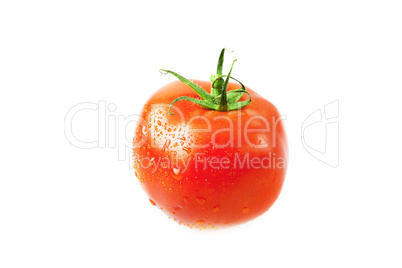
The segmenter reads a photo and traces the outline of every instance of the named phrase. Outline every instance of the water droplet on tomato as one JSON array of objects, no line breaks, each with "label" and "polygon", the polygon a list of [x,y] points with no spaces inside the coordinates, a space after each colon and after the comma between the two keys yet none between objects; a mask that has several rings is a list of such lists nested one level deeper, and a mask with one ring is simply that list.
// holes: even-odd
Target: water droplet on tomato
[{"label": "water droplet on tomato", "polygon": [[147,135],[148,131],[147,127],[144,125],[142,129],[142,133],[145,135]]},{"label": "water droplet on tomato", "polygon": [[178,175],[180,173],[180,169],[178,168],[173,168],[173,171],[175,175]]},{"label": "water droplet on tomato", "polygon": [[[168,167],[168,163],[164,162],[162,162],[161,165],[162,168],[165,169]],[[165,175],[166,175],[166,174],[165,173]]]},{"label": "water droplet on tomato", "polygon": [[191,152],[191,148],[189,147],[183,147],[183,149],[186,153],[190,154]]},{"label": "water droplet on tomato", "polygon": [[180,168],[173,168],[173,175],[172,173],[173,178],[175,178],[177,180],[181,180],[183,175],[180,171]]},{"label": "water droplet on tomato", "polygon": [[249,208],[248,207],[244,207],[242,210],[243,213],[248,213],[249,212]]},{"label": "water droplet on tomato", "polygon": [[217,205],[213,207],[212,210],[214,212],[219,212],[220,208],[220,207],[221,206]]},{"label": "water droplet on tomato", "polygon": [[196,197],[196,201],[200,204],[205,204],[206,200],[204,197]]},{"label": "water droplet on tomato", "polygon": [[165,143],[163,146],[162,151],[163,153],[166,149],[167,148],[170,146],[171,142],[170,138],[169,140],[168,138],[165,142]]}]

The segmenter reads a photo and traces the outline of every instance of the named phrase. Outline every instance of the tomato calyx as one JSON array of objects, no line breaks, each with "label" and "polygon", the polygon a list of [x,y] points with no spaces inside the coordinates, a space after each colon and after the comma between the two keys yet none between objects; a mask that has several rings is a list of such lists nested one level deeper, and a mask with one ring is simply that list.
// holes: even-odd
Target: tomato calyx
[{"label": "tomato calyx", "polygon": [[[228,111],[241,109],[251,102],[251,97],[249,93],[241,82],[231,76],[232,69],[236,60],[233,61],[229,72],[226,76],[222,74],[225,48],[223,48],[220,54],[218,62],[216,75],[212,75],[210,79],[212,83],[211,92],[209,93],[201,87],[184,77],[170,70],[160,69],[161,73],[166,74],[171,74],[178,78],[182,82],[191,87],[198,95],[201,99],[184,96],[179,97],[172,102],[169,107],[169,114],[173,115],[171,109],[174,103],[184,100],[192,102],[206,109],[218,111]],[[237,81],[241,87],[235,90],[227,91],[227,87],[230,79]],[[245,93],[249,95],[249,99],[245,101],[239,101],[244,94]]]}]

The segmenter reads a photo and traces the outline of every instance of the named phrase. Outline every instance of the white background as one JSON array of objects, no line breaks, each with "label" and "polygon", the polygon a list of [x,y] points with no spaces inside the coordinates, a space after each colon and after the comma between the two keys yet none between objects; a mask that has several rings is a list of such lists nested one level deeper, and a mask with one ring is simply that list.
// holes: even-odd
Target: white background
[{"label": "white background", "polygon": [[[270,1],[265,3],[254,1],[2,1],[0,5],[0,87],[1,91],[0,172],[0,267],[402,267],[401,170],[401,122],[400,93],[402,89],[402,10],[400,1]],[[187,77],[207,80],[215,70],[217,58],[222,46],[235,50],[226,57],[226,69],[232,59],[238,59],[232,75],[274,103],[287,118],[285,122],[290,146],[290,164],[283,191],[274,206],[261,217],[240,226],[214,231],[201,231],[180,226],[150,204],[127,160],[119,161],[117,148],[78,149],[65,138],[64,119],[70,108],[81,102],[115,104],[116,110],[107,114],[115,118],[137,114],[149,95],[175,78],[159,74],[158,68],[172,69]],[[301,130],[303,122],[311,113],[338,99],[339,106],[339,167],[333,168],[312,157],[302,145]],[[74,134],[83,141],[97,140],[98,135],[97,112],[77,113],[73,126]],[[325,141],[325,124],[309,131],[310,145],[319,148]],[[132,138],[132,126],[119,126],[117,133]]]}]

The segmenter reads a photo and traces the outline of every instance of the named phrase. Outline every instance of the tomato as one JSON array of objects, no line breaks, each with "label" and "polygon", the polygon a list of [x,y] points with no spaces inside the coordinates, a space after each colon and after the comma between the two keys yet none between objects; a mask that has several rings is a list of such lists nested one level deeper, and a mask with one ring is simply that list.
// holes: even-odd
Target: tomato
[{"label": "tomato", "polygon": [[[254,91],[246,87],[240,82],[229,82],[231,71],[226,76],[222,75],[223,49],[218,62],[217,75],[213,76],[210,81],[188,80],[173,72],[163,70],[174,75],[180,80],[166,85],[153,94],[144,106],[141,115],[142,119],[137,126],[134,138],[133,154],[136,174],[149,198],[151,204],[156,206],[180,224],[198,228],[219,227],[242,223],[255,218],[268,210],[279,196],[286,174],[288,154],[287,142],[282,118],[275,106]],[[211,97],[205,96],[207,92]]]}]

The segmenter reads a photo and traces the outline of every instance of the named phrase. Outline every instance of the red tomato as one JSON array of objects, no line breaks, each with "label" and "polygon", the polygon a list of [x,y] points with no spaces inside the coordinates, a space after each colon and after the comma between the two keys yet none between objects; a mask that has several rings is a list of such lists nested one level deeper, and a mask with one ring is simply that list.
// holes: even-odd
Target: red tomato
[{"label": "red tomato", "polygon": [[[169,71],[182,81],[173,82],[161,88],[146,103],[142,112],[143,121],[138,124],[134,139],[134,166],[139,179],[152,204],[158,207],[176,221],[191,227],[204,228],[236,224],[248,221],[266,212],[275,201],[280,193],[285,177],[287,165],[287,142],[281,116],[274,105],[249,88],[242,87],[238,93],[239,83],[228,82],[230,75],[222,76],[219,63],[223,63],[223,49],[218,65],[218,74],[211,79],[216,83],[207,81],[189,80]],[[210,103],[199,103],[204,95],[199,96],[194,89],[194,84],[211,94]],[[183,101],[173,102],[182,95],[196,99],[196,104],[186,97]],[[222,108],[222,94],[227,94],[228,104]],[[241,103],[241,109],[236,108],[235,103]],[[172,115],[169,111],[169,105],[174,102],[171,108]]]}]

